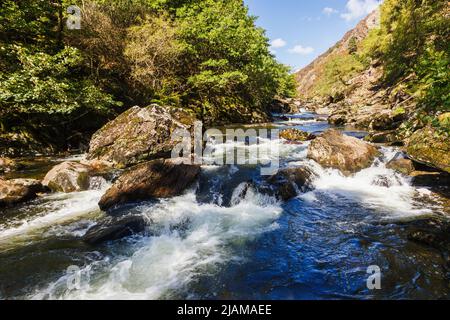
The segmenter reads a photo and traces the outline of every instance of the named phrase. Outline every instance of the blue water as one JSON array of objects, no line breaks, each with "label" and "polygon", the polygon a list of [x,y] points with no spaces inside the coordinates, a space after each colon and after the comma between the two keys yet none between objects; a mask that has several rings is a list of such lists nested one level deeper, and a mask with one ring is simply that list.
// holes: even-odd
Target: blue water
[{"label": "blue water", "polygon": [[[107,185],[97,190],[65,196],[61,195],[39,200],[8,213],[0,223],[0,298],[41,299],[329,299],[450,299],[449,275],[440,251],[408,241],[409,222],[442,213],[442,207],[430,191],[413,187],[408,179],[385,168],[385,163],[396,153],[396,149],[384,148],[382,157],[372,167],[352,177],[344,177],[338,171],[324,169],[306,158],[307,144],[293,145],[281,143],[282,158],[281,166],[307,165],[318,175],[312,191],[283,204],[252,189],[242,198],[236,198],[236,192],[244,182],[264,183],[257,166],[241,166],[203,167],[198,184],[181,197],[163,201],[138,203],[125,207],[125,213],[141,214],[148,218],[147,233],[93,247],[83,244],[80,238],[88,228],[105,217],[95,205]],[[308,113],[295,116],[289,121],[274,123],[277,128],[297,128],[318,134],[329,127],[325,121],[313,121],[316,116]],[[71,265],[79,266],[83,278],[81,289],[67,288],[67,268]],[[367,286],[367,268],[374,265],[381,269],[381,290],[370,290]],[[362,138],[366,133],[348,128],[339,128],[348,134]]]}]

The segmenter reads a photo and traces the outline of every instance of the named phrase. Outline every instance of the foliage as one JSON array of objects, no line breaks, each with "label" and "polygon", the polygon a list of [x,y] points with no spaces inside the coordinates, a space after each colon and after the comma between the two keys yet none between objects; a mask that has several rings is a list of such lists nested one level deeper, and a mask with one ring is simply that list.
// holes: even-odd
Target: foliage
[{"label": "foliage", "polygon": [[251,116],[251,109],[261,114],[276,95],[291,96],[295,94],[295,81],[288,68],[276,62],[270,53],[268,41],[262,29],[256,27],[254,23],[255,18],[249,16],[247,8],[243,4],[242,0],[221,1],[205,0],[178,1],[172,0],[134,0],[130,2],[122,1],[112,2],[108,1],[86,2],[83,8],[83,30],[78,34],[69,34],[69,42],[88,55],[98,81],[105,86],[129,106],[135,104],[146,104],[150,101],[158,101],[192,109],[201,118],[208,123],[223,122],[221,118],[224,114],[236,114],[237,121],[247,121],[239,118],[244,108]]},{"label": "foliage", "polygon": [[[45,144],[57,143],[59,147],[67,148],[73,134],[78,132],[82,137],[84,132],[90,132],[103,123],[114,107],[121,105],[91,80],[86,72],[83,54],[78,49],[65,45],[63,41],[63,6],[66,1],[25,1],[4,1],[0,6],[1,25],[0,32],[0,83],[0,126],[2,134],[15,133],[31,136]],[[75,145],[82,141],[74,141]]]},{"label": "foliage", "polygon": [[355,54],[357,52],[358,48],[358,41],[356,37],[352,37],[349,41],[348,46],[348,52],[351,54]]},{"label": "foliage", "polygon": [[[84,1],[53,0],[45,1],[19,0],[3,0],[0,6],[0,78],[2,85],[0,92],[0,126],[3,132],[25,132],[51,140],[55,135],[64,140],[75,131],[90,133],[107,120],[108,115],[137,104],[146,105],[153,101],[180,106],[194,110],[204,120],[210,123],[248,120],[254,112],[261,114],[276,95],[289,96],[295,94],[295,81],[288,68],[278,63],[269,51],[269,44],[263,30],[255,26],[255,18],[250,16],[242,0],[106,0]],[[66,7],[77,4],[82,10],[81,30],[65,30]]]},{"label": "foliage", "polygon": [[349,80],[365,68],[365,65],[359,60],[358,56],[352,55],[346,52],[345,53],[333,54],[324,64],[322,73],[318,80],[314,86],[314,94],[321,96],[330,96],[334,97],[343,93],[347,89]]},{"label": "foliage", "polygon": [[176,37],[177,28],[166,16],[148,16],[140,24],[128,28],[127,40],[124,53],[126,60],[130,65],[130,77],[135,86],[141,88],[141,92],[148,92],[147,99],[158,99],[161,101],[169,102],[174,90],[178,87],[176,76],[180,55],[182,48]]},{"label": "foliage", "polygon": [[114,104],[112,98],[98,89],[93,83],[86,79],[77,79],[74,75],[75,70],[81,65],[82,58],[78,50],[70,47],[66,47],[56,54],[52,55],[40,52],[32,53],[23,47],[13,46],[19,66],[15,72],[0,75],[2,83],[0,91],[0,101],[2,101],[1,117],[19,116],[23,114],[61,114],[68,115],[74,113],[80,109],[84,111],[92,111],[102,113],[108,113],[108,106]]},{"label": "foliage", "polygon": [[416,98],[418,107],[417,116],[409,121],[424,126],[430,124],[438,128],[442,127],[438,119],[439,114],[450,111],[450,76],[449,72],[450,64],[450,23],[449,18],[450,8],[445,1],[424,0],[420,1],[410,0],[401,1],[397,0],[385,0],[381,7],[381,30],[373,31],[364,42],[364,55],[380,61],[384,68],[384,85],[392,85],[404,81],[411,95]]},{"label": "foliage", "polygon": [[[190,67],[181,73],[182,78],[186,77],[187,86],[182,94],[182,98],[184,106],[197,105],[200,111],[200,117],[207,121],[204,105],[209,105],[216,109],[214,113],[230,112],[242,105],[250,107],[256,110],[262,110],[277,94],[288,95],[292,94],[295,86],[293,76],[289,75],[287,68],[277,63],[269,51],[269,45],[262,29],[256,27],[254,23],[255,18],[248,15],[248,11],[241,0],[217,1],[207,0],[196,1],[177,9],[177,21],[179,21],[179,38],[183,47],[181,59],[182,63]],[[211,122],[215,121],[214,117]]]},{"label": "foliage", "polygon": [[450,36],[450,23],[448,17],[445,17],[444,10],[448,10],[447,5],[445,1],[426,0],[407,0],[403,1],[395,0],[386,0],[381,7],[381,28],[378,39],[380,45],[377,54],[379,54],[385,67],[385,80],[389,83],[393,83],[412,72],[416,71],[416,67],[419,62],[427,53],[428,47],[433,47],[438,51],[448,51],[448,40]]}]

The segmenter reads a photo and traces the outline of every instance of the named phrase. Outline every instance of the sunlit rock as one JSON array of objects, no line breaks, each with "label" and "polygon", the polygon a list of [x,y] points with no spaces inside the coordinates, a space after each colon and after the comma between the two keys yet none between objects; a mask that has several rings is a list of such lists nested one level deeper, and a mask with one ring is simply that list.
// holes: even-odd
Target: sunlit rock
[{"label": "sunlit rock", "polygon": [[308,149],[308,158],[314,160],[326,168],[335,168],[348,175],[354,173],[371,166],[375,158],[379,155],[379,151],[375,147],[356,138],[344,135],[339,131],[331,129],[325,132],[319,137],[312,141]]},{"label": "sunlit rock", "polygon": [[407,145],[407,152],[410,158],[418,162],[450,173],[450,138],[444,133],[439,133],[434,129],[430,127],[426,127],[415,132],[410,138]]},{"label": "sunlit rock", "polygon": [[171,134],[177,129],[185,129],[190,130],[194,123],[195,119],[184,111],[177,109],[170,109],[154,105],[144,108],[134,107],[125,112],[96,132],[91,139],[89,151],[87,158],[90,160],[96,159],[111,162],[117,167],[122,168],[127,167],[150,160],[168,156],[179,141],[172,141]]},{"label": "sunlit rock", "polygon": [[46,191],[46,190],[40,181],[32,179],[22,179],[4,180],[0,179],[0,207],[6,206],[10,206],[27,201],[34,199],[38,196],[38,194]]}]

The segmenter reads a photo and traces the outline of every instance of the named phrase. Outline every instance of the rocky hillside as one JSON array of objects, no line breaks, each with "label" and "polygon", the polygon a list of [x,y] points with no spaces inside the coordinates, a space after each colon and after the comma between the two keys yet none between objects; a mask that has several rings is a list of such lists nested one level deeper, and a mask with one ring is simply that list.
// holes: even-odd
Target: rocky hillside
[{"label": "rocky hillside", "polygon": [[[447,154],[450,149],[450,62],[450,3],[427,1],[420,5],[413,2],[405,2],[397,0],[385,0],[380,8],[370,14],[351,30],[335,45],[302,70],[296,74],[298,94],[306,107],[322,114],[329,114],[329,123],[337,125],[349,125],[369,131],[368,140],[375,143],[383,143],[405,147],[410,157],[416,161],[450,173],[450,161]],[[426,145],[420,141],[427,141]]]},{"label": "rocky hillside", "polygon": [[304,98],[310,98],[314,96],[314,88],[320,78],[323,74],[325,64],[333,57],[340,54],[347,53],[356,42],[359,42],[367,37],[369,30],[378,26],[380,22],[380,13],[378,9],[369,15],[364,19],[353,29],[347,32],[341,40],[323,54],[321,55],[310,64],[296,73],[297,89],[300,96]]},{"label": "rocky hillside", "polygon": [[383,74],[383,64],[378,60],[365,61],[360,52],[371,30],[380,29],[380,10],[375,10],[358,24],[355,28],[347,32],[342,39],[325,53],[320,56],[308,66],[297,73],[296,77],[298,85],[297,89],[300,97],[309,102],[308,106],[321,113],[328,113],[330,123],[338,125],[350,124],[360,128],[374,131],[371,137],[373,142],[401,143],[393,130],[397,129],[407,116],[407,112],[415,109],[415,100],[409,95],[401,84],[389,86],[381,86]]}]

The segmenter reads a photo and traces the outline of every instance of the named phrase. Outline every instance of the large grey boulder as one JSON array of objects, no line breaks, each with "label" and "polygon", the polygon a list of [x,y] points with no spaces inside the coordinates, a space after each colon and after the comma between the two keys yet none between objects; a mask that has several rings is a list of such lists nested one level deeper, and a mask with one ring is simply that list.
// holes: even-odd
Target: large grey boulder
[{"label": "large grey boulder", "polygon": [[184,191],[195,181],[200,172],[200,166],[181,164],[174,160],[167,160],[159,159],[137,165],[125,171],[101,199],[98,206],[103,210],[107,210],[116,205],[134,201],[141,201],[156,198],[168,198],[180,195]]},{"label": "large grey boulder", "polygon": [[50,170],[45,177],[42,183],[53,191],[58,192],[62,192],[67,193],[83,191],[89,189],[89,182],[92,168],[84,164],[79,163],[75,162],[63,162]]},{"label": "large grey boulder", "polygon": [[343,173],[347,175],[354,173],[371,166],[375,158],[379,155],[379,151],[373,146],[356,138],[345,135],[338,131],[333,129],[330,129],[311,142],[311,143],[308,149],[308,158],[314,160],[324,167],[338,169]]},{"label": "large grey boulder", "polygon": [[112,162],[117,168],[125,168],[143,162],[150,160],[167,157],[179,141],[171,141],[171,135],[177,129],[184,129],[191,130],[195,121],[192,116],[180,109],[171,109],[158,106],[154,104],[148,107],[142,108],[137,106],[130,109],[119,116],[107,124],[93,135],[90,144],[89,152],[87,156],[88,161],[94,159]]}]

